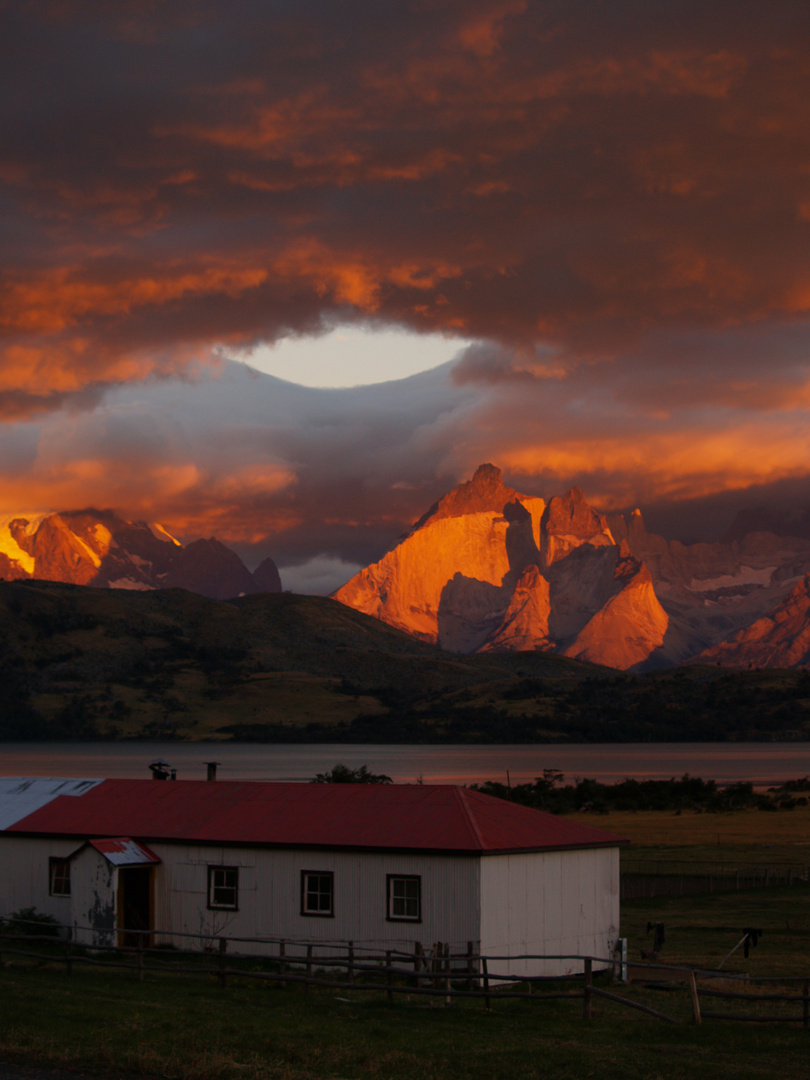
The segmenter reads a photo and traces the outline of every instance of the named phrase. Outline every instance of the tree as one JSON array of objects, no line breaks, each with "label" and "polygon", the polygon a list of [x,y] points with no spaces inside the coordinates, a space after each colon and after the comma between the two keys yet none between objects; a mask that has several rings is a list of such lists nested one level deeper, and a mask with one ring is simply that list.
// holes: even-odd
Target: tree
[{"label": "tree", "polygon": [[368,767],[364,765],[354,769],[342,764],[336,764],[330,771],[318,774],[310,783],[323,783],[388,784],[392,783],[392,779],[384,774],[375,774],[369,771]]}]

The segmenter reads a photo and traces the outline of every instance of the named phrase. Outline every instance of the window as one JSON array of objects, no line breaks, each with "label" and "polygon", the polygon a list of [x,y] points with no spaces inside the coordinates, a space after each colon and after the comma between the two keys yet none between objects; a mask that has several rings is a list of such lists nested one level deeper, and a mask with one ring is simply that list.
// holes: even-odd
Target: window
[{"label": "window", "polygon": [[208,909],[215,909],[238,910],[238,869],[233,867],[208,866]]},{"label": "window", "polygon": [[387,875],[387,920],[392,921],[421,921],[421,877],[414,875],[403,876],[395,875]]},{"label": "window", "polygon": [[67,859],[55,858],[49,858],[49,893],[53,896],[71,896],[70,870],[70,861]]},{"label": "window", "polygon": [[334,876],[332,872],[301,871],[301,914],[328,917],[334,916],[333,900],[334,896]]}]

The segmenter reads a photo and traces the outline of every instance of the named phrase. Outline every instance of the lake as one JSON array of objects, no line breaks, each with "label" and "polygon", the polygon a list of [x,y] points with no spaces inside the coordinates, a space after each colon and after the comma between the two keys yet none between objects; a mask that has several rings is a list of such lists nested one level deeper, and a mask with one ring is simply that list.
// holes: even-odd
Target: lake
[{"label": "lake", "polygon": [[306,781],[340,763],[353,767],[365,764],[372,772],[388,774],[396,782],[452,783],[467,784],[490,779],[519,783],[532,780],[548,768],[560,769],[568,781],[586,777],[610,783],[629,777],[640,779],[665,779],[688,774],[725,783],[749,781],[760,787],[810,775],[810,743],[573,744],[486,746],[408,745],[159,743],[0,743],[0,776],[45,776],[149,778],[148,763],[160,757],[177,770],[178,779],[206,779],[206,761],[219,761],[218,779]]}]

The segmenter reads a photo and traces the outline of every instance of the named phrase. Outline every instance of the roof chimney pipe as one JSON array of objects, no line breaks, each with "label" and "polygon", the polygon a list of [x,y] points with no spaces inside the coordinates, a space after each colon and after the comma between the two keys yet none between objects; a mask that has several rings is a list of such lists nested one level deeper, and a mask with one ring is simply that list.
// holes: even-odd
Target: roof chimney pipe
[{"label": "roof chimney pipe", "polygon": [[149,763],[148,767],[152,773],[153,780],[168,780],[171,771],[169,764],[163,759],[156,759]]},{"label": "roof chimney pipe", "polygon": [[204,763],[207,767],[207,781],[212,782],[216,780],[216,776],[217,766],[221,763],[214,761]]}]

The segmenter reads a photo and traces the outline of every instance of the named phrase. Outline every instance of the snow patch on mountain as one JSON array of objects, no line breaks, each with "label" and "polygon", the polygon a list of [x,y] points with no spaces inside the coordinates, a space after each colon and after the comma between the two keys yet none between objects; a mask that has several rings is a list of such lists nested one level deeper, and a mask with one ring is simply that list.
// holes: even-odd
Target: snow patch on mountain
[{"label": "snow patch on mountain", "polygon": [[96,550],[102,555],[106,555],[113,543],[113,536],[109,529],[99,522],[93,528],[92,532],[97,546]]},{"label": "snow patch on mountain", "polygon": [[178,547],[182,547],[182,543],[172,535],[161,525],[155,522],[147,523],[147,527],[157,539],[167,539],[172,543]]},{"label": "snow patch on mountain", "polygon": [[101,559],[95,550],[74,532],[70,530],[70,535],[76,543],[82,550],[90,561],[96,568],[100,568],[101,564]]},{"label": "snow patch on mountain", "polygon": [[777,567],[773,565],[758,570],[743,564],[736,573],[727,574],[711,579],[694,579],[685,587],[693,592],[706,592],[746,585],[768,586]]},{"label": "snow patch on mountain", "polygon": [[18,564],[29,576],[33,573],[35,562],[34,558],[20,547],[16,540],[9,532],[6,524],[0,527],[0,553],[6,555],[9,560]]}]

